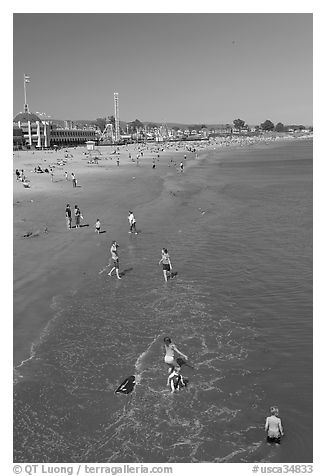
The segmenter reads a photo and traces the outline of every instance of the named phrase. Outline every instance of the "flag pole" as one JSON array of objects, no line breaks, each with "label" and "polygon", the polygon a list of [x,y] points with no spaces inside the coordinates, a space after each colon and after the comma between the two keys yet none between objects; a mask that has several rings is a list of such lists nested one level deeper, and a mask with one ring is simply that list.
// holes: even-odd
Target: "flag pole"
[{"label": "flag pole", "polygon": [[24,112],[30,112],[28,111],[27,98],[26,83],[30,82],[29,81],[29,76],[26,76],[24,73],[24,101],[25,99],[24,108]]}]

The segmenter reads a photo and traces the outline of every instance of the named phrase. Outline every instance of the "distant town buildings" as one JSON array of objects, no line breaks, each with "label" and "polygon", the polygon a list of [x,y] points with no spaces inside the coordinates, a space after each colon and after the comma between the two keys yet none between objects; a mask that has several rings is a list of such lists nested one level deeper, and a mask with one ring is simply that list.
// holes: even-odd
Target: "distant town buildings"
[{"label": "distant town buildings", "polygon": [[[217,136],[262,134],[264,124],[253,126],[247,126],[243,120],[235,120],[233,125],[229,124],[219,124],[211,127],[201,124],[189,126],[170,126],[166,124],[143,123],[137,119],[133,122],[123,123],[119,116],[119,94],[114,92],[114,116],[93,121],[87,121],[52,120],[44,113],[35,114],[30,112],[27,102],[27,90],[26,86],[30,81],[30,76],[24,75],[24,111],[16,115],[13,121],[13,149],[32,148],[37,149],[83,145],[98,144],[112,144],[151,141],[155,142],[176,141],[208,140]],[[312,133],[312,127],[298,126],[294,125],[284,126],[280,123],[285,133],[294,133],[298,131],[305,133]],[[264,121],[270,123],[274,129],[274,126],[270,121]]]}]

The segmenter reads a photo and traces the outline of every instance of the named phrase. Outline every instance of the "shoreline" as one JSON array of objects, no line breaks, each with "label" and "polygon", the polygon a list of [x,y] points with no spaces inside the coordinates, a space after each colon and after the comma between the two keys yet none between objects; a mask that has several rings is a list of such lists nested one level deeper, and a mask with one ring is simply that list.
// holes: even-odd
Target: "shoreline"
[{"label": "shoreline", "polygon": [[[38,151],[19,152],[14,159],[14,168],[28,170],[26,174],[31,186],[26,189],[14,178],[14,320],[14,367],[30,358],[33,343],[37,342],[43,330],[56,313],[51,306],[53,297],[66,294],[78,289],[86,279],[92,279],[95,270],[102,268],[107,261],[109,244],[113,238],[125,243],[128,232],[127,214],[131,206],[141,224],[141,218],[152,205],[156,214],[175,191],[187,187],[187,175],[191,174],[191,168],[201,165],[209,156],[210,151],[218,149],[218,159],[229,155],[235,148],[262,147],[281,144],[281,140],[265,140],[253,143],[236,142],[226,147],[215,144],[197,149],[198,157],[184,148],[191,146],[197,148],[191,143],[181,144],[161,150],[165,145],[155,145],[143,150],[144,155],[140,160],[140,167],[130,160],[129,155],[137,153],[137,145],[120,147],[120,166],[116,166],[116,154],[112,156],[113,146],[101,152],[99,165],[89,164],[84,148],[56,152]],[[80,206],[85,220],[81,229],[66,230],[64,212],[66,203],[70,203],[73,209],[75,202]],[[54,183],[49,174],[38,174],[30,171],[40,163],[44,166],[64,158],[66,153],[73,155],[64,167],[54,167]],[[80,185],[73,190],[71,181],[64,178],[65,167],[70,174],[73,170]],[[94,223],[99,216],[105,233],[98,235],[94,232]],[[184,174],[176,170],[185,153],[187,157]],[[152,158],[156,157],[156,168],[152,169]]]}]

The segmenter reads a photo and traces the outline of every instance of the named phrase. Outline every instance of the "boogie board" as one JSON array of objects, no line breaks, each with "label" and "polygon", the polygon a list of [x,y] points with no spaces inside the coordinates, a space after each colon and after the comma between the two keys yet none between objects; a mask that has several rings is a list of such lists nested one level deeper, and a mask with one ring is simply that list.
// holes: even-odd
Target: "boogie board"
[{"label": "boogie board", "polygon": [[127,377],[119,386],[115,391],[115,393],[129,394],[130,393],[133,391],[136,381],[135,376],[132,375],[132,376]]}]

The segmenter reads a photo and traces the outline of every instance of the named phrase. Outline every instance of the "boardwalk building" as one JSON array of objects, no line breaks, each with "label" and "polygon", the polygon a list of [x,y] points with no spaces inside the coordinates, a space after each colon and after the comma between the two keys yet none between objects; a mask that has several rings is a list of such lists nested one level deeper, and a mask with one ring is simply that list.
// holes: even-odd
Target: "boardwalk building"
[{"label": "boardwalk building", "polygon": [[25,147],[29,148],[46,149],[55,146],[61,147],[70,146],[75,146],[83,144],[87,141],[96,139],[95,134],[95,130],[91,129],[71,129],[59,128],[47,120],[42,120],[35,114],[27,112],[17,114],[13,121],[14,125],[13,142],[14,148],[20,148]]}]

